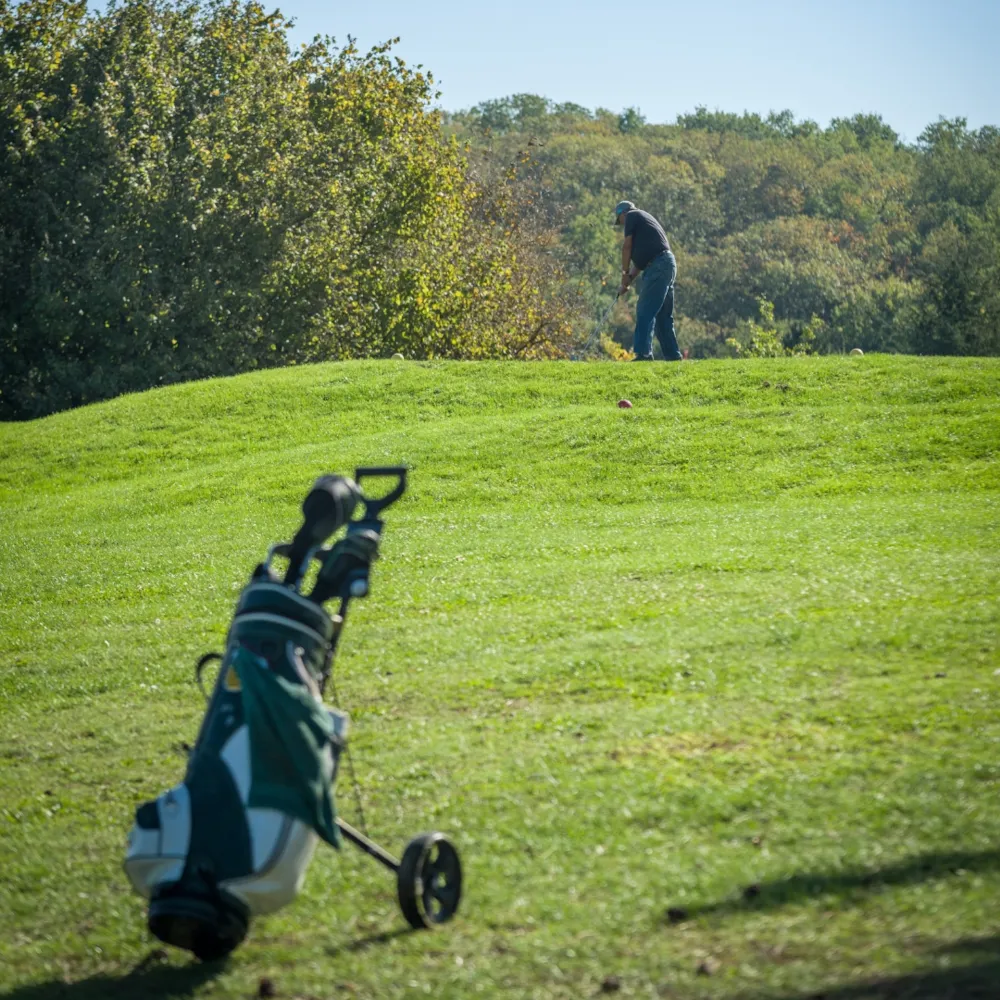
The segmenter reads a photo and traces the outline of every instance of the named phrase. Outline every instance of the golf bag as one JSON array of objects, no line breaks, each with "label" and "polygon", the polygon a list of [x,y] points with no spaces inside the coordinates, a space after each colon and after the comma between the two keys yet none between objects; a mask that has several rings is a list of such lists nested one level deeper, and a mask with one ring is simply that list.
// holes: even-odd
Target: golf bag
[{"label": "golf bag", "polygon": [[[148,927],[156,937],[209,961],[226,955],[244,939],[252,916],[272,912],[292,901],[300,889],[318,839],[337,847],[341,842],[332,793],[347,732],[347,715],[323,704],[322,696],[349,598],[367,594],[369,565],[377,558],[382,522],[371,516],[349,521],[357,503],[364,500],[354,480],[330,476],[318,480],[303,505],[305,521],[292,543],[273,546],[239,597],[222,654],[206,654],[195,669],[199,685],[206,664],[219,659],[219,670],[183,781],[156,799],[137,807],[124,867],[136,891],[149,900]],[[322,562],[312,594],[304,596],[298,588],[312,559]],[[288,557],[289,565],[283,582],[270,567],[273,555]],[[349,533],[328,550],[320,547],[345,522]],[[335,596],[341,600],[341,614],[331,615],[322,604]]]}]

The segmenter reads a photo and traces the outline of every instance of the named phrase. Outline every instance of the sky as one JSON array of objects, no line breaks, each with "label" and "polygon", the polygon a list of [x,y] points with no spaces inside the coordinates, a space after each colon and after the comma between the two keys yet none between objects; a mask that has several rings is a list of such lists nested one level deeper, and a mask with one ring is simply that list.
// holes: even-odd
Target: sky
[{"label": "sky", "polygon": [[352,35],[363,49],[398,36],[397,55],[432,72],[441,93],[439,105],[457,111],[485,100],[523,92],[615,111],[636,106],[650,122],[668,122],[702,104],[712,110],[766,112],[787,109],[826,126],[832,118],[876,112],[907,141],[915,141],[924,128],[941,117],[965,117],[972,128],[1000,124],[1000,0],[841,0],[837,3],[808,0],[696,0],[690,3],[599,4],[591,0],[502,0],[496,4],[451,0],[388,0],[343,4],[311,0],[275,0],[284,14],[297,22],[290,35],[295,44],[325,33],[342,42]]}]

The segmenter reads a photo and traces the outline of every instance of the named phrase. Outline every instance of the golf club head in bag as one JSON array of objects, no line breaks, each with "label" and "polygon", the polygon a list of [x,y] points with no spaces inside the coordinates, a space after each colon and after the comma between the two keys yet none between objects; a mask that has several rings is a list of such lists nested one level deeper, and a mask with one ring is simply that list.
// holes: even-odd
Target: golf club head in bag
[{"label": "golf club head in bag", "polygon": [[350,523],[345,538],[339,540],[326,555],[309,599],[320,605],[333,598],[344,599],[367,596],[370,566],[377,558],[383,522],[375,518]]},{"label": "golf club head in bag", "polygon": [[[348,536],[329,550],[316,551],[323,542],[348,521],[362,495],[354,480],[326,475],[317,481],[303,505],[304,523],[290,544],[275,545],[239,596],[222,654],[209,654],[199,662],[198,679],[207,660],[220,659],[219,670],[182,783],[137,808],[124,866],[135,889],[149,900],[148,927],[156,937],[208,961],[224,957],[244,940],[252,917],[279,909],[297,896],[318,839],[338,847],[340,840],[333,795],[340,756],[346,740],[348,716],[323,704],[322,693],[343,619],[323,608],[324,595],[348,598],[368,592],[368,567],[377,557],[382,525],[367,506],[364,520],[350,523]],[[323,561],[313,594],[306,598],[298,589],[312,557]],[[270,570],[270,559],[275,553],[290,557],[283,583]]]},{"label": "golf club head in bag", "polygon": [[288,552],[289,564],[283,582],[297,589],[307,567],[312,552],[350,520],[357,504],[362,498],[360,490],[355,481],[348,478],[334,475],[326,475],[317,479],[302,505],[304,521],[294,538]]}]

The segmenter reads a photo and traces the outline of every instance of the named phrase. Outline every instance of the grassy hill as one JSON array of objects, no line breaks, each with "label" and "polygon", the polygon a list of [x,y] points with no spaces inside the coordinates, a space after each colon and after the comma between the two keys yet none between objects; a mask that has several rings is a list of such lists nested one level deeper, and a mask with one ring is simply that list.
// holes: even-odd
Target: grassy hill
[{"label": "grassy hill", "polygon": [[[660,365],[357,363],[322,365],[162,389],[0,430],[0,996],[17,998],[252,997],[268,976],[282,997],[621,997],[732,998],[993,997],[1000,978],[1000,654],[998,650],[1000,361],[865,357]],[[296,904],[254,924],[247,942],[222,969],[156,953],[120,865],[134,806],[178,781],[204,705],[191,679],[195,658],[221,646],[236,595],[269,543],[293,534],[302,497],[317,473],[388,461],[412,466],[412,491],[390,513],[370,598],[353,608],[336,669],[338,692],[353,718],[355,759],[372,834],[394,851],[427,827],[453,834],[466,861],[467,893],[459,920],[437,934],[405,934],[389,876],[352,849],[319,852]],[[355,808],[345,783],[339,801],[349,820]]]}]

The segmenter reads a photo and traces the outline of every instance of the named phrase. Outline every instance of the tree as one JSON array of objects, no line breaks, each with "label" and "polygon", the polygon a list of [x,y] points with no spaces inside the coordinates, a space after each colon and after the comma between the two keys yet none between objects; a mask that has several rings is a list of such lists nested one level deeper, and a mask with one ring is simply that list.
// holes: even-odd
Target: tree
[{"label": "tree", "polygon": [[321,38],[294,54],[288,48],[285,20],[251,1],[126,0],[100,16],[69,0],[0,0],[0,129],[5,139],[0,161],[0,418],[27,417],[171,381],[329,358],[382,356],[397,350],[419,357],[532,356],[551,352],[563,329],[562,306],[550,293],[555,269],[539,267],[531,229],[519,223],[508,186],[492,190],[469,175],[462,149],[442,135],[439,117],[429,109],[433,80],[393,58],[388,44],[363,54]]},{"label": "tree", "polygon": [[635,107],[628,107],[619,116],[618,123],[619,131],[624,134],[633,134],[641,130],[645,123],[646,119]]},{"label": "tree", "polygon": [[889,125],[885,123],[880,115],[860,113],[848,118],[836,118],[831,121],[830,131],[844,130],[853,134],[860,148],[868,150],[878,143],[888,143],[894,146],[899,143],[899,136]]},{"label": "tree", "polygon": [[1000,150],[1000,129],[989,127],[970,132],[964,118],[951,120],[941,119],[923,132],[918,143],[922,152],[916,194],[923,245],[913,267],[923,286],[914,348],[927,353],[1000,354]]}]

